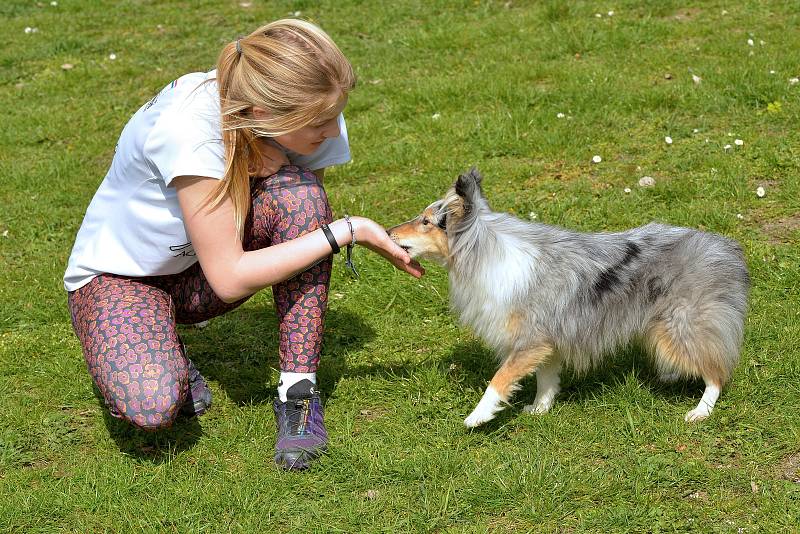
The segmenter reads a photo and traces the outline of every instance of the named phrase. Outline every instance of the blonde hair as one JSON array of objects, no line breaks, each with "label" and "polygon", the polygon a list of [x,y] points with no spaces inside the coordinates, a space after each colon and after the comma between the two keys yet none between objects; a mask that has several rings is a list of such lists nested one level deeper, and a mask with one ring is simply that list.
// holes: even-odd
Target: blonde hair
[{"label": "blonde hair", "polygon": [[[355,87],[355,77],[350,63],[329,36],[318,27],[308,22],[294,19],[283,19],[268,24],[224,47],[217,62],[217,78],[221,107],[221,123],[226,165],[224,177],[210,195],[207,204],[213,209],[229,196],[233,201],[235,224],[240,236],[243,236],[245,221],[250,209],[250,169],[258,169],[261,165],[261,155],[256,141],[257,137],[272,137],[286,134],[306,126],[319,116],[337,105],[336,99],[330,98],[338,92],[345,94]],[[267,117],[256,119],[252,112],[253,105],[267,110]]]}]

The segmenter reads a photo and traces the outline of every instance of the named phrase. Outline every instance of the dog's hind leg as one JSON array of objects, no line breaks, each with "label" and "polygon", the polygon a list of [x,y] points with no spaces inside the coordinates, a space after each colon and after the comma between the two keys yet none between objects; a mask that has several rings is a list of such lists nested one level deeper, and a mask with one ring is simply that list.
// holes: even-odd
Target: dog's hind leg
[{"label": "dog's hind leg", "polygon": [[710,416],[723,386],[731,372],[725,365],[725,360],[722,356],[724,349],[720,343],[714,343],[718,338],[712,331],[705,331],[702,336],[675,336],[664,322],[658,322],[651,326],[648,333],[648,340],[653,350],[659,369],[672,369],[684,376],[702,377],[705,383],[705,388],[702,398],[696,407],[685,415],[685,422],[700,421]]},{"label": "dog's hind leg", "polygon": [[666,384],[673,384],[679,381],[681,377],[681,373],[677,370],[664,368],[660,368],[658,371],[658,379],[662,382]]},{"label": "dog's hind leg", "polygon": [[686,422],[691,422],[700,421],[707,418],[711,413],[716,402],[720,394],[721,389],[720,385],[705,378],[705,389],[702,397],[696,408],[695,408],[687,413],[684,418]]},{"label": "dog's hind leg", "polygon": [[554,351],[549,360],[536,369],[537,385],[536,397],[533,404],[524,407],[524,411],[529,413],[540,414],[547,413],[551,408],[556,396],[560,391],[561,356]]},{"label": "dog's hind leg", "polygon": [[464,424],[468,427],[476,427],[494,418],[495,414],[502,409],[502,404],[507,402],[509,397],[518,386],[520,380],[535,370],[540,364],[548,359],[553,353],[553,347],[549,344],[542,344],[531,348],[513,352],[502,364],[492,379],[487,389],[479,403],[470,415],[465,419]]}]

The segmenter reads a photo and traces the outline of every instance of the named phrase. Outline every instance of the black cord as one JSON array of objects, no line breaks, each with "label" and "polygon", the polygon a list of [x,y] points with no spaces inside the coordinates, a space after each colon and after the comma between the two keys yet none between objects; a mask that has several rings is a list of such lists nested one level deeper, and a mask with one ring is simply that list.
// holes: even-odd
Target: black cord
[{"label": "black cord", "polygon": [[332,232],[327,224],[322,224],[321,227],[331,247],[334,255],[340,252],[340,248]]}]

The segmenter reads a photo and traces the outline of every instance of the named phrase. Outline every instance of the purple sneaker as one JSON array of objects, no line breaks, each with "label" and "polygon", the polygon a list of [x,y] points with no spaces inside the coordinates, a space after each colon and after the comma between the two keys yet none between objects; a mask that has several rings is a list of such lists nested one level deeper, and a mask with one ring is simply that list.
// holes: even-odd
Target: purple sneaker
[{"label": "purple sneaker", "polygon": [[189,375],[188,380],[188,392],[180,411],[184,416],[193,417],[201,415],[209,409],[212,403],[212,394],[204,378],[197,369],[191,360],[187,358]]},{"label": "purple sneaker", "polygon": [[287,402],[282,402],[277,397],[273,403],[278,431],[276,446],[275,462],[278,466],[288,470],[300,470],[308,468],[311,461],[325,451],[328,439],[327,432],[324,425],[324,411],[319,394],[314,383],[309,380],[305,379],[290,387],[287,392]]}]

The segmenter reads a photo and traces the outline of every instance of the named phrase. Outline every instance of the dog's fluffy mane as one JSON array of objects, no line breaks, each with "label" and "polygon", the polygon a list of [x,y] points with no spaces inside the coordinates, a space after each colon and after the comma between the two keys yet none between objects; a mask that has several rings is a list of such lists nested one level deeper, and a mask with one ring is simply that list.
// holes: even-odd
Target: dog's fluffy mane
[{"label": "dog's fluffy mane", "polygon": [[493,258],[500,261],[509,254],[526,256],[521,259],[528,264],[533,258],[525,252],[525,239],[534,229],[527,223],[507,213],[492,211],[482,189],[482,174],[473,166],[469,171],[459,176],[454,185],[446,194],[437,210],[439,221],[447,230],[449,245],[449,258],[450,268],[463,273],[480,272],[481,258]]}]

